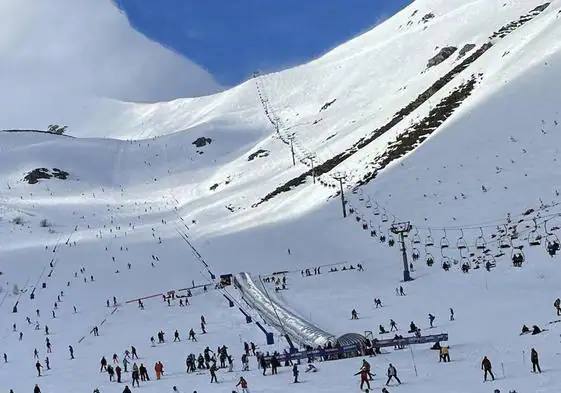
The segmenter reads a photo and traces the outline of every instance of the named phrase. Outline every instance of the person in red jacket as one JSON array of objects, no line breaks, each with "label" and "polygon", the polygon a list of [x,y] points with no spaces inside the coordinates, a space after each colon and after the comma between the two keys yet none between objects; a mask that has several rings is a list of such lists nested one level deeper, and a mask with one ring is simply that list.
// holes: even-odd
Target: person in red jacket
[{"label": "person in red jacket", "polygon": [[368,391],[369,390],[371,389],[369,381],[370,374],[370,370],[368,366],[363,365],[359,371],[355,375],[355,376],[360,374],[360,381],[361,379],[360,389],[363,390],[363,387],[365,383],[366,383]]}]

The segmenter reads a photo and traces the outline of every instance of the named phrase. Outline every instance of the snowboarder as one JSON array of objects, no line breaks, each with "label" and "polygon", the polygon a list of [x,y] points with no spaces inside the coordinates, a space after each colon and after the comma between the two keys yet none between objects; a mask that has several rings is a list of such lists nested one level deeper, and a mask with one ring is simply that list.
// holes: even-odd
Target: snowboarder
[{"label": "snowboarder", "polygon": [[539,359],[537,351],[533,348],[531,350],[531,360],[534,374],[536,371],[536,369],[538,373],[541,373],[541,369],[539,363]]},{"label": "snowboarder", "polygon": [[351,313],[351,320],[357,320],[358,318],[358,314],[356,310],[354,308]]},{"label": "snowboarder", "polygon": [[397,371],[395,367],[390,363],[388,368],[387,373],[388,379],[386,383],[386,386],[388,386],[392,378],[393,378],[399,383],[397,384],[401,384],[401,382],[397,375]]},{"label": "snowboarder", "polygon": [[489,359],[485,356],[484,357],[482,361],[481,368],[483,371],[484,369],[484,382],[488,381],[487,380],[487,375],[489,374],[494,382],[495,378],[492,372],[492,365]]}]

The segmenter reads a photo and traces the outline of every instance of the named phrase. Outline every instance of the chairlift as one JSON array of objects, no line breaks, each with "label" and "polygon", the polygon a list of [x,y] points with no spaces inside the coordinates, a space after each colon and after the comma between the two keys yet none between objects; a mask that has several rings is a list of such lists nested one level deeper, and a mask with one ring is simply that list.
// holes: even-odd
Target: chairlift
[{"label": "chairlift", "polygon": [[459,250],[465,249],[467,248],[467,244],[464,238],[464,236],[463,229],[461,229],[460,228],[461,234],[460,238],[458,238],[456,246]]},{"label": "chairlift", "polygon": [[546,235],[546,237],[545,242],[548,253],[551,257],[555,256],[556,254],[560,249],[561,244],[558,237],[553,233],[549,232],[547,228],[547,222],[546,220],[544,224]]},{"label": "chairlift", "polygon": [[499,247],[502,249],[506,249],[511,248],[512,244],[511,245],[512,241],[511,238],[509,236],[505,235],[506,236],[502,236],[499,241]]},{"label": "chairlift", "polygon": [[537,226],[536,219],[533,219],[534,224],[534,228],[530,233],[528,237],[528,241],[530,246],[538,246],[541,244],[541,240],[542,238],[541,234],[537,232]]},{"label": "chairlift", "polygon": [[358,214],[355,218],[357,222],[360,222],[361,221],[361,217],[359,217]]},{"label": "chairlift", "polygon": [[372,204],[370,200],[370,197],[368,197],[368,200],[366,204],[366,208],[370,209],[372,206]]},{"label": "chairlift", "polygon": [[411,241],[413,245],[418,244],[422,243],[421,242],[421,239],[418,233],[418,229],[416,227],[415,229],[415,233],[414,233]]},{"label": "chairlift", "polygon": [[425,246],[428,247],[434,246],[434,240],[433,240],[431,231],[429,228],[429,234],[426,239],[425,242]]},{"label": "chairlift", "polygon": [[412,258],[413,261],[417,261],[420,257],[420,253],[418,249],[414,247],[411,252]]},{"label": "chairlift", "polygon": [[513,248],[511,255],[511,259],[515,267],[521,267],[525,260],[525,256],[523,252],[521,247],[519,248]]},{"label": "chairlift", "polygon": [[377,202],[376,201],[376,206],[374,207],[373,214],[376,216],[380,215],[379,207]]},{"label": "chairlift", "polygon": [[395,244],[395,240],[393,236],[393,235],[390,234],[388,237],[388,243],[389,247],[393,247]]},{"label": "chairlift", "polygon": [[445,271],[449,271],[450,267],[452,266],[452,262],[450,258],[447,256],[443,256],[441,261],[441,265],[442,267]]},{"label": "chairlift", "polygon": [[388,217],[385,211],[383,215],[382,213],[382,216],[381,221],[384,222],[388,222]]},{"label": "chairlift", "polygon": [[386,235],[384,233],[379,226],[379,239],[381,243],[385,243],[386,239]]},{"label": "chairlift", "polygon": [[484,250],[486,247],[486,242],[484,236],[483,230],[484,229],[480,228],[481,234],[476,240],[476,249],[480,250]]},{"label": "chairlift", "polygon": [[364,219],[362,222],[362,226],[363,230],[367,230],[368,229],[368,225],[366,221]]},{"label": "chairlift", "polygon": [[435,261],[434,257],[430,252],[426,252],[426,263],[429,267],[433,265]]},{"label": "chairlift", "polygon": [[446,230],[444,230],[444,236],[441,238],[440,243],[440,248],[443,249],[448,248],[449,246],[449,242],[446,236]]}]

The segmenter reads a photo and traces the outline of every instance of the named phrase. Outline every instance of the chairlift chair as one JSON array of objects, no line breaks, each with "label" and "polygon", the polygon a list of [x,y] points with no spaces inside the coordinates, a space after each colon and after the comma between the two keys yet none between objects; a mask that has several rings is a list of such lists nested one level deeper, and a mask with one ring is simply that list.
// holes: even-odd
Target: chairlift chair
[{"label": "chairlift chair", "polygon": [[433,265],[435,261],[434,257],[430,252],[426,252],[426,263],[429,267]]},{"label": "chairlift chair", "polygon": [[460,229],[461,233],[461,234],[460,238],[458,238],[456,246],[459,250],[462,250],[467,248],[467,243],[464,238],[464,236],[463,229]]},{"label": "chairlift chair", "polygon": [[388,243],[389,247],[393,247],[395,244],[395,240],[393,236],[393,235],[390,234],[388,237]]},{"label": "chairlift chair", "polygon": [[476,249],[480,250],[484,250],[486,247],[486,242],[484,236],[483,230],[484,229],[480,228],[481,234],[476,240]]},{"label": "chairlift chair", "polygon": [[502,236],[499,241],[499,247],[502,249],[506,249],[511,248],[512,244],[511,238],[507,235],[503,236]]},{"label": "chairlift chair", "polygon": [[368,200],[366,204],[366,208],[370,209],[372,206],[372,204],[369,197],[368,196]]},{"label": "chairlift chair", "polygon": [[547,226],[547,221],[545,221],[544,226],[546,234],[545,243],[548,254],[552,257],[556,255],[557,251],[559,251],[561,244],[558,238],[555,234],[548,231]]},{"label": "chairlift chair", "polygon": [[412,258],[413,261],[417,261],[420,257],[420,253],[418,249],[415,247],[414,247],[411,252]]},{"label": "chairlift chair", "polygon": [[376,201],[376,206],[374,207],[373,214],[376,216],[380,215],[379,207],[377,202]]},{"label": "chairlift chair", "polygon": [[388,222],[388,220],[389,220],[387,215],[384,211],[384,215],[383,213],[382,216],[381,221],[384,222]]},{"label": "chairlift chair", "polygon": [[441,238],[440,243],[440,248],[443,249],[448,248],[449,246],[449,242],[446,236],[446,230],[444,230],[444,236]]},{"label": "chairlift chair", "polygon": [[429,247],[434,246],[434,239],[432,238],[432,234],[430,228],[429,230],[429,234],[426,239],[425,242],[425,247]]},{"label": "chairlift chair", "polygon": [[537,230],[537,224],[535,219],[533,220],[534,224],[534,229],[529,233],[528,237],[528,241],[530,246],[539,246],[541,243],[542,236]]},{"label": "chairlift chair", "polygon": [[511,256],[511,259],[515,267],[521,267],[525,260],[525,256],[521,248],[513,248]]}]

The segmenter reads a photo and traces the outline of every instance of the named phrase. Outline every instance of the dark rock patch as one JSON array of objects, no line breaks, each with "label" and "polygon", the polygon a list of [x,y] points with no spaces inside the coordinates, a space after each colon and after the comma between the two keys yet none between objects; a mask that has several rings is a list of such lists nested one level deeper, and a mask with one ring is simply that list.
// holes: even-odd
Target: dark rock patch
[{"label": "dark rock patch", "polygon": [[248,161],[252,161],[257,158],[263,158],[269,156],[269,152],[268,150],[260,149],[259,150],[255,152],[250,154],[248,157]]},{"label": "dark rock patch", "polygon": [[334,100],[325,103],[321,108],[319,112],[323,111],[327,109],[333,104],[335,103],[337,99],[332,99]]},{"label": "dark rock patch", "polygon": [[432,58],[428,60],[427,68],[430,68],[440,64],[450,57],[453,54],[457,51],[457,47],[449,46],[450,47],[445,47],[440,50],[439,53]]},{"label": "dark rock patch", "polygon": [[203,137],[199,137],[199,138],[195,140],[192,144],[199,148],[203,147],[211,143],[212,141],[212,139],[211,138]]},{"label": "dark rock patch", "polygon": [[27,173],[24,177],[24,180],[31,184],[35,184],[39,182],[39,180],[43,179],[48,180],[46,179],[56,178],[62,180],[66,180],[70,174],[68,172],[61,170],[57,168],[50,170],[46,168],[37,168]]},{"label": "dark rock patch", "polygon": [[469,44],[465,44],[463,48],[459,51],[458,60],[462,59],[465,55],[476,47],[476,46],[477,45],[468,43]]}]

